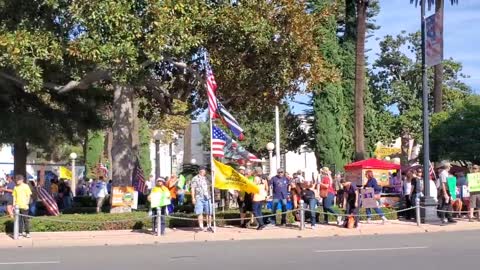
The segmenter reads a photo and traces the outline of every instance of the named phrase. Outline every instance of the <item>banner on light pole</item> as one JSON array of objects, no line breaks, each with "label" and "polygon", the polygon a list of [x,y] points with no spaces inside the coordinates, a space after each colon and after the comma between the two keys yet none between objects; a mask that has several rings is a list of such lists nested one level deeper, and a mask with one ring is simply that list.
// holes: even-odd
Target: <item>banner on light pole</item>
[{"label": "banner on light pole", "polygon": [[441,13],[436,13],[426,18],[425,22],[426,26],[426,66],[429,67],[434,66],[441,63],[443,59],[443,18]]}]

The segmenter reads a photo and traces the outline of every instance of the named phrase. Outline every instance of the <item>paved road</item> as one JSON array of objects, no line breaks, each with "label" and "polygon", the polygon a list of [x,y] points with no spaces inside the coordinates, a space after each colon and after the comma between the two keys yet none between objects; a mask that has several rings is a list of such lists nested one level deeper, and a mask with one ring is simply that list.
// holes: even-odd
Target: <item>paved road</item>
[{"label": "paved road", "polygon": [[278,240],[214,242],[183,244],[165,244],[153,246],[95,247],[87,247],[52,249],[22,249],[0,250],[0,269],[20,269],[49,270],[57,269],[80,270],[118,270],[122,269],[139,270],[164,269],[177,270],[212,270],[216,269],[235,270],[255,269],[296,270],[310,269],[401,270],[410,269],[433,270],[479,269],[480,241],[480,231],[441,233],[431,233],[408,235],[345,237]]}]

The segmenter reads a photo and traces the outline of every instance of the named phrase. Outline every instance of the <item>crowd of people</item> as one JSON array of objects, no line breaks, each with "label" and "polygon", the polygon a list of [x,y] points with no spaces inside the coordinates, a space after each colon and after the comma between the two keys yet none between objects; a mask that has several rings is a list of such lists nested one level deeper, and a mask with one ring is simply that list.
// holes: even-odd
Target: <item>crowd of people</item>
[{"label": "crowd of people", "polygon": [[[271,209],[274,214],[281,209],[280,226],[285,226],[287,221],[287,205],[290,201],[294,210],[298,209],[302,200],[305,204],[306,216],[310,223],[312,228],[316,228],[317,218],[317,209],[320,205],[323,209],[323,217],[318,217],[322,224],[329,224],[329,215],[335,216],[337,225],[353,228],[358,226],[361,204],[360,193],[362,188],[372,188],[377,207],[366,208],[367,223],[371,223],[373,212],[379,216],[383,224],[389,222],[382,210],[380,200],[384,189],[379,184],[371,169],[365,172],[366,183],[361,186],[346,180],[340,173],[332,177],[332,172],[326,167],[322,168],[317,176],[307,177],[300,170],[291,176],[282,169],[278,169],[276,175],[269,179],[260,168],[252,170],[240,166],[238,171],[254,184],[258,186],[259,192],[255,194],[235,191],[229,191],[237,201],[241,220],[240,226],[246,228],[253,220],[246,215],[250,213],[255,217],[258,231],[264,229],[268,223],[276,226],[276,217],[265,218],[262,212],[267,202],[271,202]],[[473,222],[475,216],[473,210],[478,209],[477,218],[480,222],[480,194],[472,192],[467,196],[465,192],[467,184],[464,170],[451,174],[451,165],[447,162],[442,162],[437,175],[430,178],[430,194],[438,203],[438,216],[443,224],[456,222],[453,217],[464,217],[462,210],[469,210],[468,219]],[[423,179],[423,167],[418,167],[407,170],[400,175],[396,173],[390,174],[390,182],[396,192],[400,192],[405,209],[415,206],[416,201],[425,195]],[[192,197],[201,231],[211,230],[211,196],[205,171],[203,167],[192,183]],[[449,190],[446,179],[451,176],[457,176],[457,190]],[[406,220],[416,220],[415,209],[406,211]],[[346,219],[336,211],[335,204],[345,209]],[[469,171],[473,173],[480,172],[479,165],[473,165]],[[207,220],[207,228],[205,229],[203,214]],[[457,194],[456,199],[452,200],[453,191]],[[298,211],[294,211],[298,218]]]},{"label": "crowd of people", "polygon": [[[480,192],[469,192],[468,187],[468,182],[466,177],[466,173],[480,173],[480,167],[477,165],[472,165],[469,170],[461,169],[454,172],[449,162],[442,162],[436,174],[431,174],[429,178],[430,183],[429,188],[429,194],[438,204],[438,215],[443,224],[452,223],[456,223],[454,217],[461,218],[467,218],[472,223],[475,219],[475,209],[478,209],[476,220],[480,221]],[[405,198],[406,206],[409,207],[414,206],[416,201],[425,195],[424,173],[422,167],[417,168],[407,170],[403,176],[403,193]],[[456,177],[456,185],[453,191],[447,184],[448,177]],[[414,219],[414,213],[411,211],[406,213],[406,220]],[[468,215],[463,214],[468,211]]]},{"label": "crowd of people", "polygon": [[[287,204],[291,202],[295,215],[299,219],[300,202],[304,202],[304,208],[308,209],[306,216],[314,230],[317,225],[317,217],[324,224],[329,224],[329,215],[336,216],[336,224],[347,227],[358,226],[358,217],[353,217],[358,214],[359,204],[359,191],[356,185],[341,179],[340,174],[333,178],[332,173],[327,166],[322,168],[317,176],[307,177],[300,170],[291,176],[282,169],[278,169],[276,175],[270,178],[264,174],[261,168],[251,170],[241,166],[238,170],[240,174],[244,175],[247,179],[258,187],[259,193],[251,194],[240,191],[229,191],[237,201],[241,219],[240,226],[245,229],[255,218],[258,230],[264,229],[268,224],[277,225],[276,216],[265,218],[263,212],[267,202],[271,202],[271,209],[274,214],[281,209],[281,217],[279,226],[287,226]],[[200,168],[198,176],[194,177],[191,184],[192,198],[195,208],[195,214],[198,215],[199,229],[205,231],[211,230],[211,194],[206,176],[205,168]],[[372,187],[377,195],[381,194],[381,189],[373,175],[372,171],[368,171],[366,175],[368,179],[366,187]],[[346,213],[352,215],[351,219],[345,219],[333,208],[336,203],[346,208]],[[382,219],[385,224],[387,219],[380,208],[377,207],[373,209]],[[319,206],[323,208],[323,218],[317,215]],[[371,221],[371,209],[367,209],[368,220]],[[204,222],[204,214],[206,218],[206,229]],[[249,212],[252,217],[246,217]]]},{"label": "crowd of people", "polygon": [[[241,167],[237,170],[258,188],[259,192],[254,194],[240,191],[228,191],[238,204],[241,219],[240,226],[245,228],[256,220],[257,230],[263,230],[268,224],[277,225],[276,216],[266,218],[262,211],[268,204],[274,214],[281,209],[280,226],[287,226],[287,205],[290,204],[297,219],[300,219],[299,214],[300,203],[304,203],[305,215],[312,228],[316,228],[317,220],[324,224],[329,224],[329,216],[335,216],[336,224],[347,228],[357,227],[359,210],[362,206],[360,196],[362,188],[371,188],[378,207],[366,208],[367,223],[371,221],[373,210],[380,218],[384,224],[388,221],[379,205],[383,189],[378,183],[370,169],[365,172],[365,184],[360,186],[343,178],[341,174],[337,174],[333,177],[328,167],[323,167],[318,174],[307,178],[301,170],[291,176],[282,169],[278,169],[276,175],[270,178],[264,174],[262,168],[249,169]],[[154,228],[165,234],[165,215],[174,212],[174,208],[184,205],[186,191],[189,190],[200,230],[205,231],[212,231],[211,183],[207,176],[206,167],[200,167],[197,175],[193,177],[188,186],[184,176],[173,174],[169,177],[147,181],[146,186],[148,198],[153,216],[161,215],[160,228]],[[443,224],[456,222],[454,218],[466,218],[473,223],[475,216],[475,209],[479,210],[476,217],[480,222],[480,192],[468,192],[468,184],[466,173],[480,173],[480,167],[474,164],[468,171],[460,170],[452,173],[450,162],[443,162],[436,174],[431,174],[429,195],[438,202],[438,215]],[[20,174],[14,177],[7,175],[6,180],[0,187],[0,192],[6,205],[1,206],[8,216],[14,217],[14,205],[19,206],[21,217],[20,222],[21,226],[20,231],[25,237],[29,237],[29,225],[27,216],[35,216],[39,199],[35,181],[26,181]],[[402,175],[392,174],[392,182],[396,186],[398,182],[406,208],[412,208],[418,200],[426,195],[422,166],[405,170]],[[100,176],[98,180],[81,181],[76,190],[76,196],[89,196],[96,200],[96,211],[100,212],[112,192],[111,182]],[[72,207],[73,195],[69,181],[62,179],[51,179],[49,183],[49,192],[56,201],[60,209],[68,209]],[[406,220],[416,219],[415,210],[411,209],[405,213]],[[457,179],[455,190],[447,184],[447,179],[453,176]],[[338,213],[334,205],[345,208],[346,219]],[[317,207],[323,207],[323,217],[318,215]]]}]

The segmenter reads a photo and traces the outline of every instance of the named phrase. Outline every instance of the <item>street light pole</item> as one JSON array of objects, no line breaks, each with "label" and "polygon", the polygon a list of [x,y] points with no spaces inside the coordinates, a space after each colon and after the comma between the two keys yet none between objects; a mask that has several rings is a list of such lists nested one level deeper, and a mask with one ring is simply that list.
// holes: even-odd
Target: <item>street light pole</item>
[{"label": "street light pole", "polygon": [[275,146],[276,150],[276,168],[274,169],[277,169],[281,167],[280,162],[280,132],[279,113],[279,109],[278,105],[276,106],[275,107],[275,131],[276,135],[275,136],[276,142]]},{"label": "street light pole", "polygon": [[71,182],[72,180],[71,187],[73,196],[75,197],[76,193],[76,176],[75,163],[77,156],[77,154],[73,152],[70,154],[71,164],[72,177]]},{"label": "street light pole", "polygon": [[272,168],[273,150],[275,149],[275,145],[271,142],[269,142],[268,144],[267,142],[266,149],[268,150],[269,154],[269,176],[272,176],[272,170],[273,172]]},{"label": "street light pole", "polygon": [[158,179],[160,176],[160,140],[155,139],[155,179]]},{"label": "street light pole", "polygon": [[425,197],[422,198],[422,216],[425,222],[429,222],[438,220],[436,213],[436,203],[430,193],[430,175],[429,171],[430,165],[429,130],[429,114],[428,101],[429,93],[427,79],[426,50],[426,26],[425,9],[426,5],[425,0],[421,0],[421,29],[422,51],[422,95],[423,117],[423,148],[424,152],[423,161],[423,167],[424,185],[425,189],[424,191]]}]

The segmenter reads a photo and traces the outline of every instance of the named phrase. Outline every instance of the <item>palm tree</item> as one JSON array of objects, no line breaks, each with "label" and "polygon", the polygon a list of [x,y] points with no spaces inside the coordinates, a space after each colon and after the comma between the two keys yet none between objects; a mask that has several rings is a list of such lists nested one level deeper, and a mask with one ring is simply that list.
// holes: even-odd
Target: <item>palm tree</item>
[{"label": "palm tree", "polygon": [[[443,111],[443,95],[442,91],[443,75],[443,64],[441,63],[434,66],[434,88],[433,92],[434,104],[434,111],[435,113]],[[442,14],[441,19],[442,17],[442,26],[443,24],[444,4],[444,0],[427,0],[428,7],[429,11],[434,4],[436,13]],[[450,0],[451,4],[458,4],[458,0]],[[421,0],[415,0],[415,4],[417,6]],[[410,0],[411,5],[414,1],[414,0]]]},{"label": "palm tree", "polygon": [[356,52],[355,75],[355,123],[354,127],[355,131],[355,160],[361,160],[365,159],[365,148],[364,125],[364,102],[365,80],[365,48],[366,26],[367,8],[370,0],[356,0],[357,14],[357,21],[356,30],[357,34],[356,41]]}]

